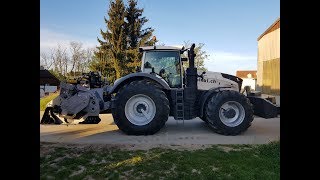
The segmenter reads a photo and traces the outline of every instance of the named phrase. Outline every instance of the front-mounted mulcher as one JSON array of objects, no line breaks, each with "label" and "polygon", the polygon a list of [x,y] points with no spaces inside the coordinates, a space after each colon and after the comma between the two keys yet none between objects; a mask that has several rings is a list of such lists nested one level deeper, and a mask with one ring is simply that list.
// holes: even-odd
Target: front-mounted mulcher
[{"label": "front-mounted mulcher", "polygon": [[[106,85],[101,82],[101,77],[93,73],[86,74],[87,81],[84,81],[73,84],[67,83],[61,83],[60,95],[49,103],[41,121],[42,124],[53,123],[59,124],[68,122],[73,119],[85,119],[80,123],[87,124],[96,124],[100,122],[99,114],[106,113],[112,113],[115,124],[124,132],[129,135],[149,135],[158,132],[165,124],[169,116],[173,116],[174,120],[189,120],[199,117],[211,127],[214,132],[225,135],[237,135],[245,131],[250,127],[255,115],[265,118],[270,118],[277,117],[280,113],[280,108],[267,99],[252,95],[252,93],[240,93],[242,83],[242,79],[235,76],[217,72],[202,72],[197,70],[194,61],[196,54],[194,53],[195,43],[189,49],[167,46],[152,46],[142,47],[139,49],[142,54],[142,62],[136,73],[133,73],[116,80],[113,85]],[[185,61],[189,61],[189,66],[185,71],[182,65]],[[188,58],[184,58],[180,55],[186,53]]]}]

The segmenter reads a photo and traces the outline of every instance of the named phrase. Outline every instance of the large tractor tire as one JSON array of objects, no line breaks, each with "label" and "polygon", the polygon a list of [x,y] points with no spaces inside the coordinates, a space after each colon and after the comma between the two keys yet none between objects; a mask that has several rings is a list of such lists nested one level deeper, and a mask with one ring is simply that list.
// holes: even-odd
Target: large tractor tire
[{"label": "large tractor tire", "polygon": [[234,91],[223,91],[218,93],[214,96],[210,98],[206,107],[205,114],[208,125],[212,128],[214,132],[224,135],[237,135],[245,131],[250,127],[253,120],[253,109],[252,105],[249,100],[243,95],[238,92]]},{"label": "large tractor tire", "polygon": [[150,135],[155,133],[159,131],[165,124],[169,116],[169,101],[165,93],[155,84],[145,80],[140,81],[134,81],[122,87],[116,95],[112,106],[112,113],[115,123],[121,131],[129,135]]},{"label": "large tractor tire", "polygon": [[207,108],[205,107],[207,107],[210,100],[211,99],[215,97],[216,95],[217,94],[213,94],[209,96],[206,101],[204,105],[204,109],[203,116],[199,118],[202,120],[206,123],[208,123],[207,117],[206,114]]}]

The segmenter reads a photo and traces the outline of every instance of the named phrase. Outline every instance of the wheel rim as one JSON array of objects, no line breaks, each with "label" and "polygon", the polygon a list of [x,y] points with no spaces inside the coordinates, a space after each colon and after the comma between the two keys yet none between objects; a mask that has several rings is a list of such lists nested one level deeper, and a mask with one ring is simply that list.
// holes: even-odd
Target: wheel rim
[{"label": "wheel rim", "polygon": [[225,126],[233,127],[237,126],[242,123],[245,117],[245,111],[242,105],[239,103],[235,101],[227,101],[221,106],[219,112],[219,116],[223,124],[227,125]]},{"label": "wheel rim", "polygon": [[138,94],[133,96],[126,102],[125,109],[125,115],[128,120],[133,124],[135,125],[142,126],[147,124],[151,122],[154,117],[156,113],[156,107],[154,102],[150,97],[143,94]]}]

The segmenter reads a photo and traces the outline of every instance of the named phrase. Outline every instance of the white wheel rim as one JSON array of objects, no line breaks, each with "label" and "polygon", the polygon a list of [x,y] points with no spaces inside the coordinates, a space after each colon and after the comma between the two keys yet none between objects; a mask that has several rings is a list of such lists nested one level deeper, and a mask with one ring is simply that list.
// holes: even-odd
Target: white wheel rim
[{"label": "white wheel rim", "polygon": [[125,107],[125,115],[126,117],[132,124],[140,126],[146,125],[152,121],[156,113],[156,107],[154,102],[149,96],[142,94],[138,94],[133,96],[126,102]]},{"label": "white wheel rim", "polygon": [[239,103],[235,101],[226,101],[220,108],[219,113],[219,117],[223,124],[227,125],[225,126],[233,127],[237,126],[242,123],[245,117],[245,111],[242,105]]}]

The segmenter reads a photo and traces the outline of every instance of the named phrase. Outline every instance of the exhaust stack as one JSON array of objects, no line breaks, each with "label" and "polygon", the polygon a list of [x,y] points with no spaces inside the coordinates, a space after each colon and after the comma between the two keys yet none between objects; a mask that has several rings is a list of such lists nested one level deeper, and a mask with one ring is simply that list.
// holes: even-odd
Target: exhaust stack
[{"label": "exhaust stack", "polygon": [[197,68],[195,68],[195,66],[194,59],[196,55],[194,52],[195,44],[193,43],[189,51],[188,50],[189,66],[186,70],[186,86],[184,90],[185,112],[185,117],[183,118],[187,119],[191,119],[196,117],[197,115],[196,111],[195,106],[197,95],[197,88],[198,90],[197,84],[197,80],[198,76],[197,72]]},{"label": "exhaust stack", "polygon": [[186,71],[187,73],[187,81],[186,86],[195,90],[197,90],[197,76],[198,78],[197,72],[197,68],[194,67],[194,59],[196,55],[194,52],[195,44],[193,43],[189,51],[188,50],[189,66]]}]

